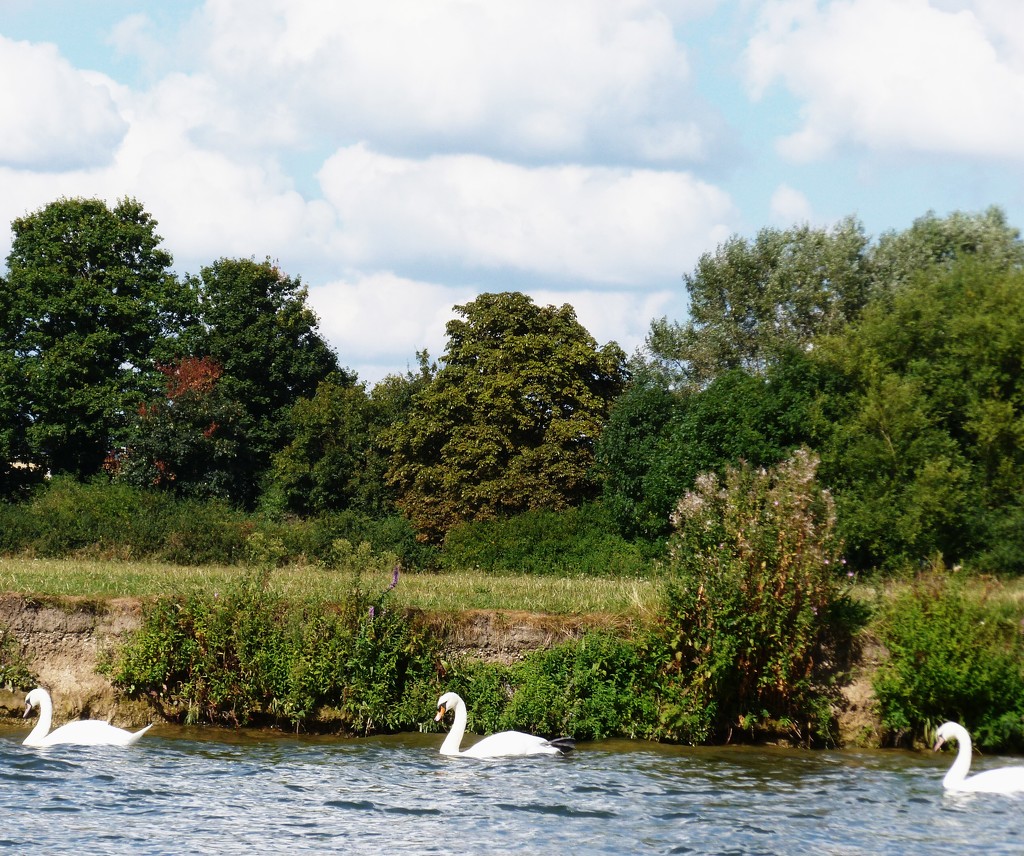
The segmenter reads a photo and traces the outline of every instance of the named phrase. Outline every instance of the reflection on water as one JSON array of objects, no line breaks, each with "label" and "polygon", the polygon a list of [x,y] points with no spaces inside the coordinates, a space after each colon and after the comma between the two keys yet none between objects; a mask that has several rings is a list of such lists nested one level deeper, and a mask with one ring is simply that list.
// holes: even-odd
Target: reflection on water
[{"label": "reflection on water", "polygon": [[[767,749],[670,747],[620,741],[581,745],[573,756],[484,761],[439,756],[440,735],[405,735],[359,741],[157,727],[132,749],[73,747],[31,750],[19,745],[27,730],[0,729],[0,847],[34,847],[41,853],[137,854],[282,852],[304,854],[333,852],[387,854],[463,853],[596,854],[917,854],[977,852],[1005,854],[1024,852],[1024,798],[994,795],[944,796],[940,781],[951,756],[894,752],[817,752]],[[1012,761],[988,758],[975,762],[978,769]]]}]

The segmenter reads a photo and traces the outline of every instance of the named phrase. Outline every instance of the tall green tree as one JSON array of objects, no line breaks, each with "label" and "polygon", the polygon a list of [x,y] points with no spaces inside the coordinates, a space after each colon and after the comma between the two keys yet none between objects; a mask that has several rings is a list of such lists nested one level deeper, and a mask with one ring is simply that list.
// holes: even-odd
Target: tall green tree
[{"label": "tall green tree", "polygon": [[351,383],[355,378],[340,370],[335,353],[318,332],[316,315],[307,304],[308,292],[299,279],[290,277],[270,261],[222,258],[187,279],[198,296],[199,324],[189,331],[186,347],[190,356],[212,358],[223,370],[218,387],[227,398],[239,403],[245,410],[251,427],[248,441],[255,469],[249,502],[256,493],[255,479],[269,467],[272,455],[288,444],[288,411],[301,398],[313,398],[320,383],[336,373]]},{"label": "tall green tree", "polygon": [[568,305],[537,307],[529,297],[517,292],[480,295],[475,301],[454,308],[461,317],[447,324],[448,345],[439,369],[427,388],[415,395],[408,419],[386,435],[385,441],[391,450],[389,480],[398,492],[398,504],[424,538],[436,539],[460,521],[501,517],[537,508],[559,509],[575,505],[594,495],[597,485],[591,472],[595,445],[611,403],[624,384],[625,355],[614,342],[599,348]]},{"label": "tall green tree", "polygon": [[36,212],[15,220],[7,277],[0,281],[0,393],[9,431],[5,440],[7,455],[51,471],[84,477],[99,471],[108,452],[123,441],[129,415],[160,386],[154,363],[178,331],[187,302],[170,271],[171,255],[162,248],[155,221],[136,200],[125,198],[111,208],[100,199],[59,199]]},{"label": "tall green tree", "polygon": [[677,371],[680,383],[700,387],[729,370],[738,369],[760,375],[783,353],[808,347],[817,336],[837,331],[859,312],[867,298],[871,281],[864,261],[868,240],[859,223],[850,217],[829,230],[804,226],[787,230],[763,228],[751,242],[737,235],[700,259],[694,272],[684,277],[689,297],[689,318],[684,324],[663,318],[653,322],[646,345],[654,356]]},{"label": "tall green tree", "polygon": [[861,320],[835,339],[823,341],[815,356],[840,368],[849,380],[845,417],[837,419],[833,436],[823,450],[823,474],[835,490],[842,535],[853,558],[865,565],[921,559],[940,552],[949,562],[988,556],[994,570],[1024,572],[1024,500],[1024,280],[1024,271],[1017,265],[966,255],[949,263],[925,268],[899,288],[872,301]]},{"label": "tall green tree", "polygon": [[986,259],[998,267],[1006,268],[1024,266],[1024,247],[1019,230],[1009,225],[1001,208],[994,206],[982,212],[954,212],[945,217],[939,217],[932,211],[916,219],[908,230],[884,232],[870,253],[869,262],[875,292],[892,291],[910,281],[922,271],[937,266],[948,267],[959,259],[970,257]]}]

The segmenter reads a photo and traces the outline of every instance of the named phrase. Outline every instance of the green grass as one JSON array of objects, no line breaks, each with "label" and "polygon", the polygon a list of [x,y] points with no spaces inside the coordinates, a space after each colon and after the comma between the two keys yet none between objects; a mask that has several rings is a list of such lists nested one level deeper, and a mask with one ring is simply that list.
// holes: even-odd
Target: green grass
[{"label": "green grass", "polygon": [[[524,610],[562,615],[605,614],[637,616],[653,608],[657,593],[656,585],[648,580],[604,578],[573,579],[530,575],[498,575],[469,572],[434,574],[405,572],[394,594],[397,604],[426,610],[455,611],[474,609]],[[61,560],[0,557],[0,590],[30,595],[84,596],[98,598],[163,596],[222,590],[244,570],[237,566],[180,566],[160,563],[69,559]],[[353,582],[347,574],[312,566],[287,566],[273,571],[270,580],[273,589],[287,597],[313,597],[342,601]],[[361,581],[364,589],[385,588],[390,582],[390,576],[377,580],[365,575]]]}]

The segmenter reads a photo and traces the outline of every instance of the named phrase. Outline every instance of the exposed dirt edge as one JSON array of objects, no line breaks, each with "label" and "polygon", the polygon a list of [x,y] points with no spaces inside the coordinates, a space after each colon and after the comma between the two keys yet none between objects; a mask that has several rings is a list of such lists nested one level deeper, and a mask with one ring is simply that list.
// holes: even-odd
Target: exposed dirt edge
[{"label": "exposed dirt edge", "polygon": [[[134,728],[154,720],[154,708],[142,701],[133,701],[117,693],[107,677],[98,671],[99,664],[116,650],[126,636],[141,626],[143,600],[135,598],[101,600],[77,597],[28,597],[13,593],[0,593],[0,624],[16,638],[23,660],[53,696],[55,723],[77,718],[109,719],[121,727]],[[628,622],[602,615],[562,616],[520,611],[471,610],[459,613],[423,614],[423,620],[438,627],[454,654],[509,664],[532,651],[541,650],[600,628],[629,632]],[[862,747],[879,746],[882,735],[871,687],[871,674],[885,653],[874,640],[862,640],[860,656],[851,669],[851,680],[843,690],[843,700],[838,711],[840,745]],[[24,692],[0,686],[0,716],[20,716],[24,709]]]}]

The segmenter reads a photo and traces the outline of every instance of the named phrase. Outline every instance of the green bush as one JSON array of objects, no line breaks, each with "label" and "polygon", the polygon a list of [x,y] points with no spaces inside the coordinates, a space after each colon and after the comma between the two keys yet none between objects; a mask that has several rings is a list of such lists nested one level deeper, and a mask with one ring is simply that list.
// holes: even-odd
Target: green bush
[{"label": "green bush", "polygon": [[458,692],[467,703],[469,732],[491,733],[503,730],[520,730],[547,736],[571,736],[578,740],[594,740],[615,737],[652,737],[657,721],[654,688],[656,666],[634,642],[609,633],[595,631],[545,650],[535,651],[511,666],[473,661],[458,663],[446,675],[444,689]]},{"label": "green bush", "polygon": [[349,597],[342,604],[287,602],[270,592],[266,584],[281,547],[272,540],[258,537],[249,544],[261,565],[246,571],[224,592],[212,592],[183,599],[163,598],[147,608],[142,628],[125,645],[111,668],[114,683],[130,695],[146,694],[161,704],[167,715],[189,721],[237,725],[286,722],[293,727],[316,727],[317,718],[325,718],[346,733],[362,734],[416,727],[431,710],[438,690],[435,680],[438,651],[407,613],[389,605],[389,595],[397,580],[397,568],[391,585],[378,594],[367,594],[356,577]]},{"label": "green bush", "polygon": [[468,522],[454,528],[446,534],[440,559],[442,567],[447,570],[475,569],[497,574],[511,573],[548,574],[563,576],[644,576],[649,570],[652,557],[644,551],[651,549],[649,545],[627,541],[616,533],[615,525],[600,504],[590,504],[557,512],[549,510],[530,511],[505,519]]},{"label": "green bush", "polygon": [[996,604],[983,594],[980,599],[966,595],[963,575],[931,571],[916,578],[908,590],[884,604],[877,622],[879,637],[891,655],[875,675],[874,688],[881,709],[882,721],[895,744],[909,737],[924,737],[942,722],[953,718],[971,731],[979,747],[1024,751],[1024,637],[1021,633],[1022,611],[1017,605]]},{"label": "green bush", "polygon": [[754,734],[761,730],[787,732],[803,742],[828,741],[832,735],[831,701],[836,688],[829,652],[846,645],[854,615],[843,592],[845,581],[834,532],[835,518],[831,497],[815,484],[816,458],[802,449],[770,471],[748,467],[729,468],[722,482],[713,473],[699,476],[695,489],[680,500],[673,518],[677,531],[669,543],[665,588],[664,643],[668,656],[662,683],[661,735],[691,743],[728,738],[735,731]]}]

